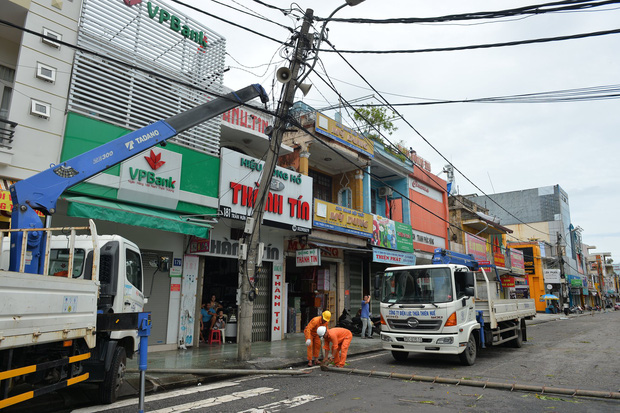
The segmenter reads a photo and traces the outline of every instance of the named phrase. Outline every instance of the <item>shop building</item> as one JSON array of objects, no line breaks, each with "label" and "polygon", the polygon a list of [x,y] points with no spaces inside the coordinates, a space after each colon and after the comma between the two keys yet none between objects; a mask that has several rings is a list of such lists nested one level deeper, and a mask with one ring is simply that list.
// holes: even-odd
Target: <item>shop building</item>
[{"label": "shop building", "polygon": [[460,195],[452,195],[449,199],[450,223],[450,249],[462,253],[469,254],[480,263],[492,264],[500,281],[500,287],[499,296],[503,298],[511,298],[529,296],[533,298],[529,280],[527,276],[527,258],[518,253],[511,253],[507,246],[506,239],[512,237],[512,230],[502,225],[497,217],[490,215],[487,209],[465,197]]},{"label": "shop building", "polygon": [[411,223],[413,230],[413,242],[416,258],[418,264],[431,264],[434,248],[450,248],[448,236],[449,230],[449,214],[447,182],[439,177],[431,173],[431,164],[411,150],[410,158],[414,163],[413,173],[409,176],[408,185],[409,197],[412,201],[411,206]]},{"label": "shop building", "polygon": [[[372,293],[372,278],[375,273],[393,265],[410,265],[415,263],[410,203],[405,199],[409,196],[408,179],[413,169],[413,163],[403,155],[387,149],[379,142],[365,137],[299,101],[294,107],[294,112],[304,129],[287,135],[284,142],[295,149],[293,153],[280,159],[280,164],[313,177],[314,207],[312,233],[308,236],[289,240],[287,249],[286,274],[289,291],[289,312],[297,316],[297,323],[289,325],[288,331],[300,331],[311,317],[328,308],[334,315],[332,326],[345,309],[356,315],[364,295]],[[378,311],[371,299],[371,313]],[[309,254],[313,259],[307,260]]]},{"label": "shop building", "polygon": [[562,274],[562,279],[566,280],[570,279],[574,283],[565,282],[560,293],[560,307],[565,301],[571,305],[578,304],[585,300],[583,296],[590,291],[583,286],[586,282],[585,258],[586,252],[582,250],[581,227],[575,225],[571,222],[569,196],[559,185],[550,186],[500,193],[484,196],[472,196],[467,198],[488,209],[489,213],[499,218],[503,225],[512,230],[516,239],[523,240],[535,239],[553,245],[562,264],[559,268]]},{"label": "shop building", "polygon": [[[199,105],[224,92],[225,39],[163,1],[141,2],[84,0],[67,2],[1,1],[3,11],[10,22],[51,38],[43,38],[8,27],[0,29],[2,65],[0,125],[3,131],[0,149],[0,175],[5,186],[139,128]],[[51,221],[51,226],[82,226],[89,217],[95,220],[99,233],[116,233],[134,241],[143,253],[144,294],[150,299],[144,310],[152,312],[153,326],[149,344],[159,349],[192,346],[197,342],[199,323],[197,318],[208,261],[204,255],[188,253],[194,239],[209,239],[219,208],[221,131],[226,132],[226,146],[259,149],[268,141],[261,132],[266,120],[252,123],[245,109],[232,114],[222,128],[222,117],[217,117],[169,140],[165,147],[157,147],[107,170],[64,194]],[[168,256],[171,264],[169,271],[158,270],[156,256]],[[78,51],[60,41],[81,47]]]}]

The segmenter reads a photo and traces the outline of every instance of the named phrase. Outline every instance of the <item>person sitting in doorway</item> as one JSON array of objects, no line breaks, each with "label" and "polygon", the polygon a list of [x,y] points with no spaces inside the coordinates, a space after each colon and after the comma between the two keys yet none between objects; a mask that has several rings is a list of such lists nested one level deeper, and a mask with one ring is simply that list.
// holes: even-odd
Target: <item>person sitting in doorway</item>
[{"label": "person sitting in doorway", "polygon": [[224,314],[222,309],[217,310],[217,314],[214,318],[212,330],[220,330],[221,332],[222,338],[222,342],[225,343],[225,338],[226,316]]}]

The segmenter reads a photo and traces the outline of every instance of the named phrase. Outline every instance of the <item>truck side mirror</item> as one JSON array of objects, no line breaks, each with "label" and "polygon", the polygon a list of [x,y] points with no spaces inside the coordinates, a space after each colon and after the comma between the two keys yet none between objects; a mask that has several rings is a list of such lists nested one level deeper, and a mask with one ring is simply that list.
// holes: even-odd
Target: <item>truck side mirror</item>
[{"label": "truck side mirror", "polygon": [[466,296],[473,297],[475,296],[475,291],[474,287],[466,287],[464,292]]},{"label": "truck side mirror", "polygon": [[374,298],[375,300],[380,301],[381,297],[381,284],[384,273],[381,272],[377,272],[374,281]]},{"label": "truck side mirror", "polygon": [[475,288],[475,273],[471,272],[467,272],[465,276],[466,277],[465,282],[465,286],[468,287]]}]

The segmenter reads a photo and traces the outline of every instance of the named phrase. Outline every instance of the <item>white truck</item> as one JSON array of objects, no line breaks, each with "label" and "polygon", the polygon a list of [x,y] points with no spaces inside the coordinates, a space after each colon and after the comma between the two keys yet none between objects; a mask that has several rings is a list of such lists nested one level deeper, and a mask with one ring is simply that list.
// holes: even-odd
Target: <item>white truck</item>
[{"label": "white truck", "polygon": [[488,272],[479,263],[471,256],[436,248],[432,265],[420,265],[389,268],[375,279],[375,298],[380,301],[382,348],[389,350],[396,361],[405,361],[410,353],[458,355],[463,365],[474,365],[479,349],[506,343],[518,348],[527,340],[525,319],[533,318],[536,314],[534,299],[500,299],[501,283],[495,271]]},{"label": "white truck", "polygon": [[[99,384],[99,397],[102,402],[109,403],[115,400],[123,381],[127,357],[132,357],[138,349],[139,342],[135,322],[135,314],[141,312],[146,301],[143,294],[143,276],[140,250],[134,243],[117,235],[97,236],[94,222],[90,219],[90,227],[72,228],[47,228],[40,231],[50,235],[46,257],[46,275],[6,271],[8,264],[8,242],[4,242],[0,268],[0,389],[0,408],[86,380]],[[111,315],[114,323],[121,322],[120,330],[112,331],[101,326]]]},{"label": "white truck", "polygon": [[[164,145],[169,138],[257,97],[266,103],[269,99],[263,88],[255,84],[125,135],[16,183],[11,188],[12,208],[11,229],[0,232],[0,246],[5,235],[10,235],[8,250],[0,260],[0,385],[0,409],[49,392],[87,380],[99,384],[100,401],[111,404],[117,397],[125,371],[126,357],[132,357],[140,345],[141,383],[146,369],[146,341],[137,339],[150,331],[150,322],[141,311],[144,306],[142,260],[138,246],[121,236],[98,236],[94,224],[81,228],[45,228],[38,213],[46,217],[55,213],[58,198],[65,190],[105,170],[158,144]],[[90,230],[90,234],[78,235],[83,230]]]}]

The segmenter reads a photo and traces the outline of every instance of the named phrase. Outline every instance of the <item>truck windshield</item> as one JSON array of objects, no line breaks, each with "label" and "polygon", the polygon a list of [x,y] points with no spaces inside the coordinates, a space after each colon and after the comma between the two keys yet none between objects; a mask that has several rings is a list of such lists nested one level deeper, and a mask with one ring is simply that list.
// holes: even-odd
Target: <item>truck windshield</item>
[{"label": "truck windshield", "polygon": [[388,272],[385,273],[382,291],[382,302],[395,304],[398,303],[436,303],[453,301],[453,288],[450,269],[446,268],[425,268]]},{"label": "truck windshield", "polygon": [[[48,270],[49,275],[65,277],[69,277],[68,276],[70,249],[51,249],[50,251],[49,272]],[[79,278],[82,274],[84,266],[85,256],[85,249],[74,248],[73,267],[73,271],[72,278]]]}]

